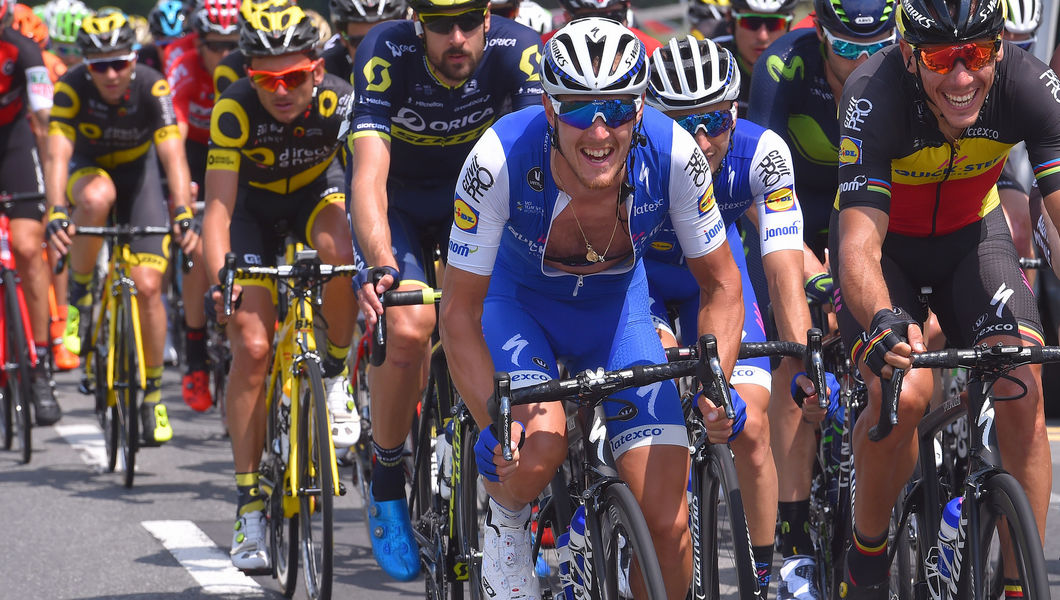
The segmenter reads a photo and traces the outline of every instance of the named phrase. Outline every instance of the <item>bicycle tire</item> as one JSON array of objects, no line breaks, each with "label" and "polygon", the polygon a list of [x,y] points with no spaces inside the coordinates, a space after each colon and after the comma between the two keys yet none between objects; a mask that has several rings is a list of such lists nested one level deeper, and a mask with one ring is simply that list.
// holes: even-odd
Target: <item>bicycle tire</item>
[{"label": "bicycle tire", "polygon": [[[978,499],[982,517],[980,531],[975,534],[984,559],[989,557],[991,546],[996,542],[994,534],[1002,518],[1007,522],[1024,596],[1031,600],[1043,600],[1051,597],[1041,541],[1028,498],[1019,482],[1010,473],[998,472],[987,477],[983,485],[984,494]],[[985,598],[992,583],[984,573],[972,573],[970,577],[967,569],[960,574],[958,586],[962,598]],[[989,566],[989,560],[984,560],[984,566]]]},{"label": "bicycle tire", "polygon": [[12,396],[5,385],[0,391],[0,442],[4,450],[9,450],[13,447],[14,431],[14,424],[13,420],[14,416],[12,406]]},{"label": "bicycle tire", "polygon": [[[909,514],[907,522],[900,528],[901,511],[909,501],[907,486],[901,493],[892,512],[890,534],[895,546],[893,563],[890,572],[890,591],[899,598],[911,600],[915,598],[915,583],[921,575],[923,561],[927,557],[922,555],[918,514],[914,512]],[[911,479],[914,481],[920,479],[919,466]]]},{"label": "bicycle tire", "polygon": [[[632,576],[632,561],[636,559],[646,596],[649,600],[665,600],[667,596],[663,577],[650,533],[642,512],[632,493],[624,483],[615,483],[605,487],[601,492],[599,500],[599,539],[595,539],[597,532],[589,530],[593,567],[592,577],[594,590],[598,590],[600,600],[621,600],[620,587],[617,575],[622,571]],[[634,582],[630,582],[630,589],[636,589]]]},{"label": "bicycle tire", "polygon": [[336,465],[331,444],[329,419],[320,365],[314,360],[305,360],[301,374],[297,379],[300,403],[299,460],[300,485],[303,489],[299,491],[299,524],[301,559],[307,595],[311,600],[329,600],[331,596],[334,558],[333,523],[334,482]]},{"label": "bicycle tire", "polygon": [[711,444],[707,449],[703,462],[692,467],[700,470],[700,488],[697,492],[701,505],[698,516],[699,522],[699,541],[693,545],[699,548],[700,579],[697,583],[701,588],[700,597],[715,600],[724,595],[723,590],[735,587],[740,599],[751,600],[758,596],[758,581],[742,499],[742,495],[730,448],[726,445]]},{"label": "bicycle tire", "polygon": [[[447,569],[447,532],[448,524],[443,517],[443,503],[436,488],[440,484],[439,469],[434,451],[438,436],[443,430],[442,422],[439,418],[437,399],[435,395],[435,375],[432,369],[428,387],[421,402],[421,410],[416,420],[414,430],[412,473],[412,488],[410,496],[410,517],[413,529],[419,543],[419,553],[424,574],[425,595],[428,600],[449,600],[451,590],[448,584]],[[460,600],[461,596],[455,596],[452,600]]]},{"label": "bicycle tire", "polygon": [[370,428],[370,396],[367,378],[367,352],[362,350],[365,341],[358,345],[354,354],[356,358],[350,370],[353,375],[352,388],[356,408],[361,417],[362,435],[350,452],[353,460],[352,483],[354,488],[360,493],[362,518],[368,540],[372,539],[372,530],[369,519],[372,450]]},{"label": "bicycle tire", "polygon": [[[91,341],[93,350],[85,360],[90,361],[94,382],[93,389],[96,415],[103,433],[105,444],[107,472],[115,472],[120,443],[121,423],[116,402],[111,400],[112,395],[116,396],[116,390],[108,384],[108,341],[111,335],[110,326],[113,315],[108,315],[106,311],[98,311],[100,320],[97,327],[89,329],[88,336],[92,335],[92,330],[96,330],[96,338]],[[81,318],[88,318],[87,314]]]},{"label": "bicycle tire", "polygon": [[140,389],[138,356],[135,343],[136,337],[133,315],[134,306],[132,297],[128,290],[123,290],[117,322],[119,327],[114,339],[115,359],[114,387],[117,394],[116,404],[121,430],[120,440],[121,454],[124,464],[124,484],[128,489],[133,486],[135,475],[135,461],[139,443],[139,431],[140,419],[138,407],[138,396]]},{"label": "bicycle tire", "polygon": [[32,418],[30,414],[32,394],[29,349],[24,319],[23,306],[19,301],[17,282],[15,271],[4,269],[2,279],[6,317],[6,326],[5,337],[7,345],[7,362],[15,367],[7,373],[8,392],[14,392],[13,403],[14,420],[20,444],[21,461],[29,464],[32,454]]},{"label": "bicycle tire", "polygon": [[455,496],[457,503],[455,512],[457,519],[455,527],[456,557],[453,567],[454,584],[462,587],[462,581],[466,580],[468,584],[468,596],[473,600],[486,600],[480,583],[482,579],[481,525],[485,517],[485,509],[479,498],[479,480],[474,449],[474,445],[477,439],[477,429],[470,416],[465,420],[456,422],[454,429],[452,466],[460,471],[453,473],[456,486],[451,492]]},{"label": "bicycle tire", "polygon": [[[292,597],[297,586],[297,571],[299,555],[298,534],[299,519],[297,515],[287,515],[284,504],[288,498],[289,478],[296,466],[286,464],[290,450],[281,441],[281,423],[290,423],[289,405],[282,404],[282,381],[277,377],[274,383],[267,421],[266,457],[261,470],[273,484],[268,493],[268,526],[270,538],[270,557],[273,563],[272,569],[285,597]],[[275,375],[270,372],[269,379]]]}]

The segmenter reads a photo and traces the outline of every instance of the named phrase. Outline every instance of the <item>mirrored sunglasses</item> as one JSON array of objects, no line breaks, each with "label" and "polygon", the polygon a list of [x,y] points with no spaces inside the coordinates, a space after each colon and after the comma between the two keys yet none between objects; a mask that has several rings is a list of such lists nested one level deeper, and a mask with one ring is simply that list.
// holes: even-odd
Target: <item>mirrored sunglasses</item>
[{"label": "mirrored sunglasses", "polygon": [[214,53],[225,53],[234,51],[238,46],[238,42],[234,40],[214,40],[210,41],[204,40],[202,43],[205,48]]},{"label": "mirrored sunglasses", "polygon": [[561,102],[551,98],[552,105],[559,120],[566,124],[579,129],[588,129],[598,117],[603,119],[604,124],[611,128],[616,128],[631,121],[636,117],[640,104],[640,98],[634,99],[619,99]]},{"label": "mirrored sunglasses", "polygon": [[735,122],[735,108],[688,115],[676,119],[679,126],[694,136],[701,127],[709,137],[717,137],[730,130]]},{"label": "mirrored sunglasses", "polygon": [[792,15],[779,15],[748,13],[732,13],[738,27],[751,31],[757,31],[764,26],[770,33],[786,30],[792,20]]},{"label": "mirrored sunglasses", "polygon": [[915,53],[922,64],[930,70],[940,74],[947,74],[952,70],[958,60],[963,61],[967,69],[974,71],[980,70],[989,64],[995,57],[1000,44],[1000,40],[982,40],[953,45],[929,46],[916,47]]},{"label": "mirrored sunglasses", "polygon": [[116,72],[120,72],[129,67],[136,58],[136,53],[131,53],[122,56],[90,59],[86,58],[83,62],[91,71],[102,74],[106,73],[113,68]]},{"label": "mirrored sunglasses", "polygon": [[317,59],[307,64],[293,67],[280,71],[266,71],[247,68],[247,74],[255,84],[270,92],[275,92],[281,84],[287,89],[295,88],[304,84],[316,67],[322,63],[322,59]]},{"label": "mirrored sunglasses", "polygon": [[863,55],[870,56],[876,53],[895,42],[897,36],[894,32],[887,38],[875,42],[863,43],[857,42],[836,37],[826,29],[823,29],[825,37],[831,47],[833,53],[839,57],[848,60],[856,60]]},{"label": "mirrored sunglasses", "polygon": [[463,33],[469,33],[484,25],[485,13],[476,10],[462,13],[455,15],[419,15],[420,20],[426,29],[434,33],[445,35],[450,33],[454,27],[458,27]]}]

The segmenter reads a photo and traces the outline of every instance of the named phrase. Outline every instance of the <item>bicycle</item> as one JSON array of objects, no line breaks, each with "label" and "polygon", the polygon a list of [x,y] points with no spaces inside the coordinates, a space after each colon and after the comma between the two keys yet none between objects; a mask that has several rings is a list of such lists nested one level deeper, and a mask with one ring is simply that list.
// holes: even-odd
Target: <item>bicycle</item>
[{"label": "bicycle", "polygon": [[[717,356],[717,343],[713,336],[703,336],[697,360],[679,360],[665,364],[636,366],[613,371],[589,370],[570,378],[553,380],[512,391],[508,373],[495,373],[495,391],[488,404],[491,419],[499,433],[501,449],[510,461],[512,406],[544,402],[567,401],[577,404],[577,414],[567,422],[568,460],[557,476],[562,479],[570,472],[566,485],[553,483],[553,494],[541,503],[538,516],[538,531],[550,526],[557,533],[566,530],[576,506],[584,506],[586,549],[571,548],[570,564],[585,564],[583,585],[592,599],[613,600],[628,595],[632,589],[628,577],[638,572],[649,599],[667,598],[661,570],[643,514],[632,493],[618,474],[606,434],[606,417],[601,404],[614,392],[696,374],[710,397],[725,406],[727,415],[733,417],[727,384]],[[622,411],[633,419],[637,408],[628,404]],[[541,543],[539,537],[534,543],[533,556],[539,555]],[[634,559],[640,571],[631,571]],[[561,590],[550,594],[554,597],[565,593]]]},{"label": "bicycle", "polygon": [[[917,426],[920,445],[916,474],[899,501],[899,543],[895,544],[890,557],[899,561],[899,569],[903,574],[903,588],[918,600],[949,597],[976,600],[997,596],[1002,577],[1002,557],[996,562],[989,557],[1000,553],[1000,530],[1005,523],[1023,588],[1024,598],[1050,598],[1041,541],[1026,494],[1017,480],[1003,469],[996,444],[993,403],[1015,398],[994,398],[992,388],[996,381],[1018,366],[1060,361],[1060,348],[996,345],[965,349],[951,349],[912,355],[912,368],[965,368],[969,370],[966,400],[948,401],[928,413]],[[938,477],[934,440],[943,429],[961,415],[967,416],[969,427],[969,463],[962,489],[947,489]],[[954,553],[952,572],[947,586],[937,570],[940,559],[936,544],[941,518],[938,510],[952,497],[963,497]],[[881,408],[880,423],[870,434],[870,438],[886,435],[897,419],[892,407],[885,402]]]},{"label": "bicycle", "polygon": [[[92,326],[87,329],[81,347],[89,349],[83,357],[84,372],[80,388],[81,392],[95,395],[95,412],[103,430],[107,454],[107,471],[114,472],[119,454],[123,462],[125,487],[132,488],[135,474],[135,458],[140,445],[139,397],[146,389],[146,371],[136,286],[131,276],[132,258],[131,242],[139,237],[170,234],[170,228],[154,226],[131,226],[125,224],[106,227],[77,227],[76,235],[103,237],[111,246],[109,267],[101,284],[96,286],[93,307]],[[65,255],[57,265],[57,271],[65,267]]]},{"label": "bicycle", "polygon": [[0,350],[0,440],[5,450],[11,450],[16,434],[19,440],[21,462],[30,463],[32,451],[31,431],[33,421],[31,415],[32,392],[31,377],[38,360],[32,337],[28,310],[17,272],[11,245],[11,235],[8,213],[14,203],[25,201],[40,201],[45,197],[42,193],[0,194],[0,303],[0,330],[4,337]]},{"label": "bicycle", "polygon": [[266,390],[267,429],[259,482],[265,497],[271,554],[273,561],[272,574],[279,582],[286,597],[292,596],[297,582],[295,572],[300,560],[308,597],[314,600],[328,600],[331,596],[333,569],[333,541],[334,497],[346,493],[339,479],[322,376],[321,357],[317,344],[318,326],[314,318],[320,305],[320,287],[335,276],[354,276],[357,270],[353,265],[330,265],[321,263],[315,250],[301,248],[301,244],[288,244],[287,264],[275,267],[236,267],[234,253],[226,254],[222,282],[223,309],[226,316],[232,315],[232,289],[236,279],[274,279],[287,301],[282,302]]}]

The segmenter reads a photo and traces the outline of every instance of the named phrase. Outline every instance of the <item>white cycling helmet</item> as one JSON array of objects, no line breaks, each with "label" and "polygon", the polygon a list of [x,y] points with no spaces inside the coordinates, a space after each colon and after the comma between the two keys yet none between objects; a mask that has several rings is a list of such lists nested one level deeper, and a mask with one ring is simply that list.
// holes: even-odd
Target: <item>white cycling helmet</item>
[{"label": "white cycling helmet", "polygon": [[798,4],[798,0],[731,0],[731,12],[736,13],[786,14],[792,14]]},{"label": "white cycling helmet", "polygon": [[534,30],[540,34],[547,33],[553,29],[553,20],[552,13],[547,9],[532,0],[523,0],[519,5],[519,11],[515,18],[516,22],[524,25]]},{"label": "white cycling helmet", "polygon": [[740,94],[741,75],[732,53],[709,39],[699,40],[689,35],[682,39],[672,38],[667,45],[654,52],[651,57],[652,65],[649,89],[647,99],[649,104],[663,112],[703,107],[726,101],[736,100]]},{"label": "white cycling helmet", "polygon": [[1042,4],[1041,0],[1007,0],[1008,10],[1005,25],[1007,31],[1014,34],[1034,34],[1040,25],[1041,19]]},{"label": "white cycling helmet", "polygon": [[645,47],[632,31],[615,21],[599,17],[589,17],[570,22],[558,31],[546,44],[540,66],[542,86],[549,96],[574,95],[628,94],[640,97],[648,85],[649,71]]}]

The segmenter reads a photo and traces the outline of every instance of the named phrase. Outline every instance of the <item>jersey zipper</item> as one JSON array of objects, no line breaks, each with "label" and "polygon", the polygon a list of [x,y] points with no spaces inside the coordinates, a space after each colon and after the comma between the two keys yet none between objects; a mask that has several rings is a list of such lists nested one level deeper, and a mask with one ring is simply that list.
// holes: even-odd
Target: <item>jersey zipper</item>
[{"label": "jersey zipper", "polygon": [[573,297],[577,297],[579,289],[583,286],[583,281],[584,275],[577,275],[577,279],[575,287],[573,291]]},{"label": "jersey zipper", "polygon": [[941,200],[942,185],[947,181],[952,171],[956,154],[956,148],[953,142],[948,142],[951,151],[948,166],[943,178],[936,186],[936,199],[932,219],[932,223],[931,236],[935,236],[937,229],[937,221],[938,213],[940,208]]}]

